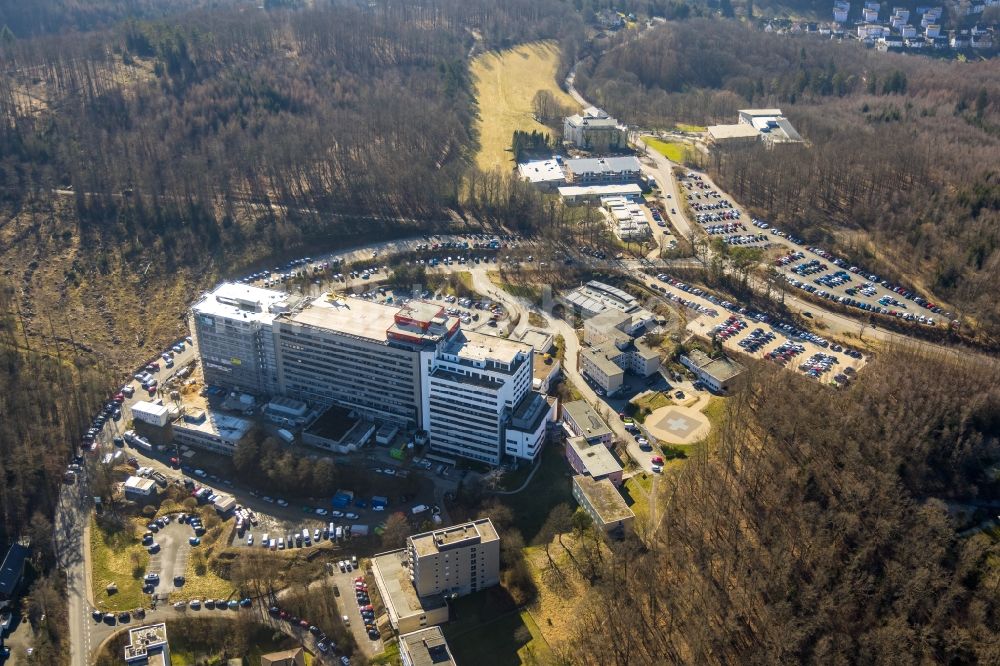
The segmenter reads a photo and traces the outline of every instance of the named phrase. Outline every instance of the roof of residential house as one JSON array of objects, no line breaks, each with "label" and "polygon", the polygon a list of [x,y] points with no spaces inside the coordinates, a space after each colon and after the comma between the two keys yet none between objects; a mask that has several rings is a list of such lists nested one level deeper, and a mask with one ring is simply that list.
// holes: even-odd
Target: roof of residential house
[{"label": "roof of residential house", "polygon": [[602,346],[598,348],[585,349],[580,353],[606,375],[610,376],[625,372],[624,370],[615,363],[613,359],[621,353],[617,348],[611,349]]},{"label": "roof of residential house", "polygon": [[492,542],[499,539],[497,532],[489,518],[485,518],[414,535],[409,538],[409,543],[413,548],[418,557],[432,554],[458,546]]}]

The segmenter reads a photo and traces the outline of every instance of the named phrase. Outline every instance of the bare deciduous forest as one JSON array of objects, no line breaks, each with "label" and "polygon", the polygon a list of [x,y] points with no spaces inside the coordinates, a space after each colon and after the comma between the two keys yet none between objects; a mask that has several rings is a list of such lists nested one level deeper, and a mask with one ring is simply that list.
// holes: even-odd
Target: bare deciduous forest
[{"label": "bare deciduous forest", "polygon": [[714,445],[714,454],[691,460],[677,477],[666,477],[668,501],[653,543],[619,553],[600,576],[601,600],[584,613],[567,660],[579,664],[994,663],[1000,658],[997,560],[1000,546],[987,534],[957,539],[945,501],[996,496],[996,483],[987,476],[983,461],[997,459],[1000,405],[998,370],[899,350],[882,357],[858,385],[845,392],[821,391],[789,373],[766,373],[729,408],[727,424]]},{"label": "bare deciduous forest", "polygon": [[599,59],[587,59],[578,74],[578,87],[617,116],[649,127],[669,127],[677,121],[699,124],[734,123],[738,108],[780,106],[809,144],[735,152],[707,164],[724,188],[759,214],[813,243],[833,245],[845,256],[880,273],[915,286],[955,307],[953,311],[968,317],[977,333],[993,343],[1000,334],[1000,305],[995,297],[1000,257],[1000,76],[995,60],[964,63],[866,50],[857,46],[750,31],[733,22],[696,19],[659,28],[625,47],[613,47]]}]

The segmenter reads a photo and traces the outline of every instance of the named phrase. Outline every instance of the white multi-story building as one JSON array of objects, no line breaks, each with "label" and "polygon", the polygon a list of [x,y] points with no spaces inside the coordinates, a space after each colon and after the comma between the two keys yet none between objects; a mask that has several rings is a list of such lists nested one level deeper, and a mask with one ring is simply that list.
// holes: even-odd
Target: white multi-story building
[{"label": "white multi-story building", "polygon": [[[515,412],[526,398],[531,400],[533,350],[530,345],[487,335],[462,331],[444,345],[429,366],[424,418],[433,450],[470,458],[497,465],[505,451],[506,431]],[[542,441],[525,442],[519,436],[511,447],[515,455],[532,451],[531,455],[518,456],[533,459]]]},{"label": "white multi-story building", "polygon": [[490,519],[485,518],[470,522],[412,536],[407,540],[411,577],[416,593],[422,597],[439,594],[453,594],[462,596],[499,584],[500,544],[499,537]]},{"label": "white multi-story building", "polygon": [[223,283],[214,290],[206,294],[192,308],[190,326],[200,354],[206,384],[223,386],[234,390],[258,394],[274,394],[277,390],[277,375],[272,324],[276,316],[289,308],[290,298],[287,293],[236,283]]},{"label": "white multi-story building", "polygon": [[605,152],[612,149],[624,148],[627,144],[625,130],[617,121],[604,111],[595,107],[588,107],[583,112],[564,118],[563,135],[564,140],[584,150],[592,150],[600,152]]},{"label": "white multi-story building", "polygon": [[[290,305],[267,290],[244,292],[222,286],[196,305],[193,326],[207,343],[206,365],[246,347],[270,351],[245,355],[245,362],[233,364],[222,376],[230,379],[254,366],[254,372],[238,382],[225,382],[228,386],[248,388],[253,377],[260,378],[256,390],[288,396],[314,403],[349,408],[358,418],[428,431],[431,450],[499,465],[504,456],[533,460],[544,442],[547,402],[532,391],[533,349],[528,344],[461,330],[459,319],[446,315],[442,306],[416,301],[400,307],[358,299],[323,296]],[[215,329],[238,329],[241,323],[254,321],[253,330],[235,331],[227,342]],[[220,318],[221,306],[233,309]],[[228,445],[222,440],[198,444]],[[281,304],[281,312],[266,303]],[[242,295],[243,300],[233,305],[233,298]]]}]

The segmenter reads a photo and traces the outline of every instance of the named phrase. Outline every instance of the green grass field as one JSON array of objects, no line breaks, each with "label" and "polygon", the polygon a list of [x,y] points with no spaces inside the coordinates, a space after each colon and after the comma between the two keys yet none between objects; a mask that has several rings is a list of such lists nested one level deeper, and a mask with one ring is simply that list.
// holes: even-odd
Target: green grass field
[{"label": "green grass field", "polygon": [[513,155],[509,150],[514,130],[535,130],[550,133],[549,129],[532,119],[532,100],[539,90],[549,90],[560,103],[575,110],[580,106],[558,87],[555,77],[558,65],[558,47],[549,41],[522,45],[499,53],[493,52],[482,54],[473,61],[471,68],[479,110],[479,121],[477,125],[480,141],[480,148],[476,158],[477,165],[484,170],[499,168],[508,169],[513,166]]},{"label": "green grass field", "polygon": [[[134,571],[144,572],[149,560],[149,555],[136,534],[136,527],[130,520],[122,530],[113,532],[106,531],[98,524],[96,517],[92,517],[90,528],[91,574],[94,599],[99,609],[107,611],[130,610],[145,604],[146,596],[142,591],[141,575],[137,577],[133,576]],[[111,582],[117,586],[117,593],[109,595],[106,589]]]},{"label": "green grass field", "polygon": [[676,123],[675,126],[679,131],[694,133],[698,133],[707,131],[707,127],[688,124],[682,123]]},{"label": "green grass field", "polygon": [[572,493],[572,486],[570,476],[571,469],[562,454],[561,446],[549,444],[543,451],[539,468],[528,487],[516,494],[499,496],[500,501],[512,509],[515,520],[515,526],[521,531],[526,543],[530,543],[536,536],[551,510],[560,503],[567,503],[572,510],[576,505]]},{"label": "green grass field", "polygon": [[498,587],[457,599],[451,603],[453,621],[443,627],[457,664],[480,664],[494,666],[546,665],[555,663],[554,656],[537,625],[526,610],[514,608],[507,599],[502,599]]},{"label": "green grass field", "polygon": [[645,137],[644,140],[649,147],[655,150],[668,159],[677,163],[683,163],[687,156],[689,149],[683,144],[668,142],[650,137]]}]

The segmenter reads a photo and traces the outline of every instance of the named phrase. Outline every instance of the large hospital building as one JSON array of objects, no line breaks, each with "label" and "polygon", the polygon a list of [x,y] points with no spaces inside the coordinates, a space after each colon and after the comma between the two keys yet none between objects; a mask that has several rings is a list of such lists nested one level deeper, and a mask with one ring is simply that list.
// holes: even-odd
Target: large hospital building
[{"label": "large hospital building", "polygon": [[204,365],[206,382],[256,394],[289,396],[314,403],[347,407],[365,418],[428,431],[432,451],[498,464],[504,456],[534,459],[544,438],[548,402],[531,390],[533,355],[531,345],[462,330],[458,319],[447,315],[442,306],[416,300],[400,307],[351,298],[326,296],[295,300],[282,292],[226,282],[202,298],[192,308],[191,324]]}]

